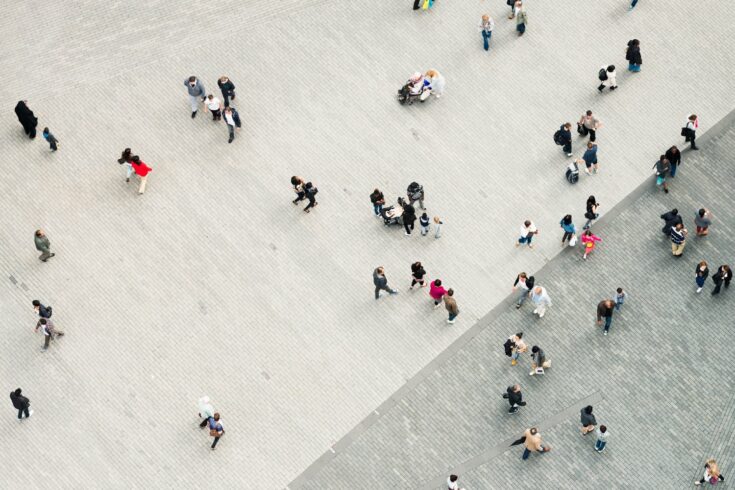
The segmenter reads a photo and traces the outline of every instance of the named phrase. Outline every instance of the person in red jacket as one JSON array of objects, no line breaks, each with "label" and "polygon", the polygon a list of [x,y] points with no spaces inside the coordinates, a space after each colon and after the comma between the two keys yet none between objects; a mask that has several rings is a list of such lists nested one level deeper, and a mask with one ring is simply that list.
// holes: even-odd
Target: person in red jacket
[{"label": "person in red jacket", "polygon": [[149,167],[142,161],[141,161],[137,155],[131,156],[131,164],[134,172],[139,176],[140,180],[140,184],[138,193],[142,195],[145,191],[147,180],[148,175],[153,169]]},{"label": "person in red jacket", "polygon": [[429,293],[431,297],[434,301],[434,309],[438,308],[440,304],[443,300],[443,298],[447,291],[442,285],[442,280],[437,279],[430,284],[430,289]]}]

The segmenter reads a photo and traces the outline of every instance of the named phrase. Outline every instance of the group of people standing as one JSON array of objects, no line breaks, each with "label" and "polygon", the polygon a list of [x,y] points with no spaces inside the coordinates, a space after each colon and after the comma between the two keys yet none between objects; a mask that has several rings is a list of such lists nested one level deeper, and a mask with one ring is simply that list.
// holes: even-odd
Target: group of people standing
[{"label": "group of people standing", "polygon": [[239,114],[235,108],[230,106],[230,101],[236,98],[234,83],[226,76],[219,77],[217,84],[222,94],[222,101],[217,97],[211,93],[207,94],[206,90],[202,82],[195,76],[190,76],[184,82],[184,86],[186,87],[191,107],[191,118],[195,118],[199,108],[200,100],[204,105],[204,110],[212,113],[213,121],[219,121],[224,119],[228,129],[229,137],[228,143],[232,143],[235,136],[235,132],[240,130],[241,126],[241,122]]}]

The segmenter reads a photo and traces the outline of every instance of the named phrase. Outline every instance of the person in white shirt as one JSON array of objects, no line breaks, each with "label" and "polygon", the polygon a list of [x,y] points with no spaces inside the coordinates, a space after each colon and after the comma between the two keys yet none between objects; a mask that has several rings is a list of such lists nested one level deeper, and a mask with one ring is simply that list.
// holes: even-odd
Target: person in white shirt
[{"label": "person in white shirt", "polygon": [[551,300],[545,288],[541,287],[534,287],[531,298],[533,302],[536,306],[536,308],[533,312],[534,314],[538,314],[539,318],[543,317],[547,308],[551,306]]},{"label": "person in white shirt", "polygon": [[459,477],[456,475],[450,475],[447,480],[447,482],[448,490],[463,490],[465,489],[459,487],[458,480]]},{"label": "person in white shirt", "polygon": [[691,142],[691,150],[699,150],[695,142],[696,134],[699,124],[698,117],[694,114],[688,115],[688,117],[683,136],[685,136],[687,142]]},{"label": "person in white shirt", "polygon": [[209,94],[205,102],[205,113],[207,110],[211,112],[213,117],[213,121],[217,121],[220,120],[222,115],[221,110],[222,105],[219,99],[211,94]]},{"label": "person in white shirt", "polygon": [[431,94],[438,98],[442,95],[444,90],[445,84],[445,80],[444,76],[434,69],[431,69],[426,72],[425,76],[430,82]]},{"label": "person in white shirt", "polygon": [[515,246],[518,247],[523,244],[528,244],[528,248],[533,248],[532,242],[533,236],[539,233],[535,225],[530,220],[526,220],[523,225],[520,229],[520,236]]},{"label": "person in white shirt", "polygon": [[[598,78],[600,78],[600,84],[597,91],[602,92],[607,84],[611,91],[617,89],[616,76],[616,69],[614,65],[609,65],[607,66],[602,66],[598,73]],[[603,73],[607,77],[603,80],[601,77]]]},{"label": "person in white shirt", "polygon": [[489,44],[495,24],[493,19],[488,15],[486,14],[482,16],[481,24],[480,22],[479,26],[479,30],[483,36],[484,48],[487,52],[489,49]]}]

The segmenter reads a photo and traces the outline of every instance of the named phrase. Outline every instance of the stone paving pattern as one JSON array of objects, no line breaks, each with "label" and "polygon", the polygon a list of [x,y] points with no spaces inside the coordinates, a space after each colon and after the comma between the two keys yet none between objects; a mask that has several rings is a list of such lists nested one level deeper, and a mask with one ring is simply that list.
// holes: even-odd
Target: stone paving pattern
[{"label": "stone paving pattern", "polygon": [[[0,185],[0,265],[6,278],[0,308],[6,327],[0,346],[0,374],[7,391],[21,385],[32,400],[37,417],[20,428],[11,416],[0,423],[6,483],[9,487],[104,488],[191,487],[285,486],[508,294],[508,279],[520,270],[536,271],[557,254],[555,230],[560,214],[581,208],[591,192],[609,209],[649,176],[653,159],[676,138],[686,113],[699,112],[703,131],[730,112],[735,98],[724,66],[732,66],[735,12],[724,3],[684,8],[677,2],[642,3],[631,15],[615,0],[573,5],[531,1],[528,34],[517,40],[503,2],[439,3],[431,13],[413,13],[408,2],[329,2],[322,0],[196,3],[135,0],[103,3],[88,1],[43,5],[15,2],[4,7],[0,28],[6,42],[0,58],[0,93],[7,106],[0,114],[0,143],[6,163]],[[425,184],[429,213],[442,215],[446,223],[442,240],[405,236],[372,218],[367,196],[376,185],[395,199],[413,179]],[[592,107],[606,125],[599,133],[601,174],[570,188],[561,178],[567,161],[550,139],[559,124]],[[451,328],[421,299],[402,294],[376,304],[372,297],[371,269],[384,264],[393,287],[407,287],[410,262],[418,259],[455,289],[463,318]],[[235,80],[244,128],[228,146],[225,128],[200,116],[191,121],[182,80],[196,73],[211,91],[223,72]],[[447,78],[447,95],[420,106],[399,107],[392,96],[411,71],[438,68]],[[594,89],[598,66],[611,60],[622,67],[624,45],[633,36],[643,40],[644,71],[634,76],[620,74],[620,90],[600,96]],[[207,393],[222,413],[229,432],[213,455],[195,424],[195,399]],[[43,142],[26,140],[11,108],[22,97],[59,139],[62,149],[52,156]],[[55,321],[68,333],[56,348],[41,355],[30,302],[35,297],[55,306]],[[128,145],[154,168],[145,197],[138,197],[115,160]],[[289,177],[295,173],[313,180],[321,190],[317,211],[307,216],[290,204]],[[542,231],[534,251],[512,248],[519,223],[530,216]],[[486,10],[498,21],[491,53],[484,53],[475,25]],[[57,256],[46,264],[37,262],[31,234],[45,227]],[[602,36],[593,42],[579,41],[585,28]]]}]

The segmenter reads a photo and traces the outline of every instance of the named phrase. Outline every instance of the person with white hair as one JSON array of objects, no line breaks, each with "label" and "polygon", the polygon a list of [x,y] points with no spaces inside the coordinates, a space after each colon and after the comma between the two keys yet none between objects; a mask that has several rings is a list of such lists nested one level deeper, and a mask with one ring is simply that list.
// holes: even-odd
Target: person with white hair
[{"label": "person with white hair", "polygon": [[431,69],[426,72],[425,77],[429,79],[431,86],[431,94],[439,98],[443,93],[445,85],[445,78],[436,69]]},{"label": "person with white hair", "polygon": [[209,419],[213,417],[215,412],[214,408],[210,403],[210,398],[207,396],[202,396],[198,401],[199,412],[199,416],[203,418],[202,422],[200,423],[199,427],[202,428],[206,427],[209,422]]}]

